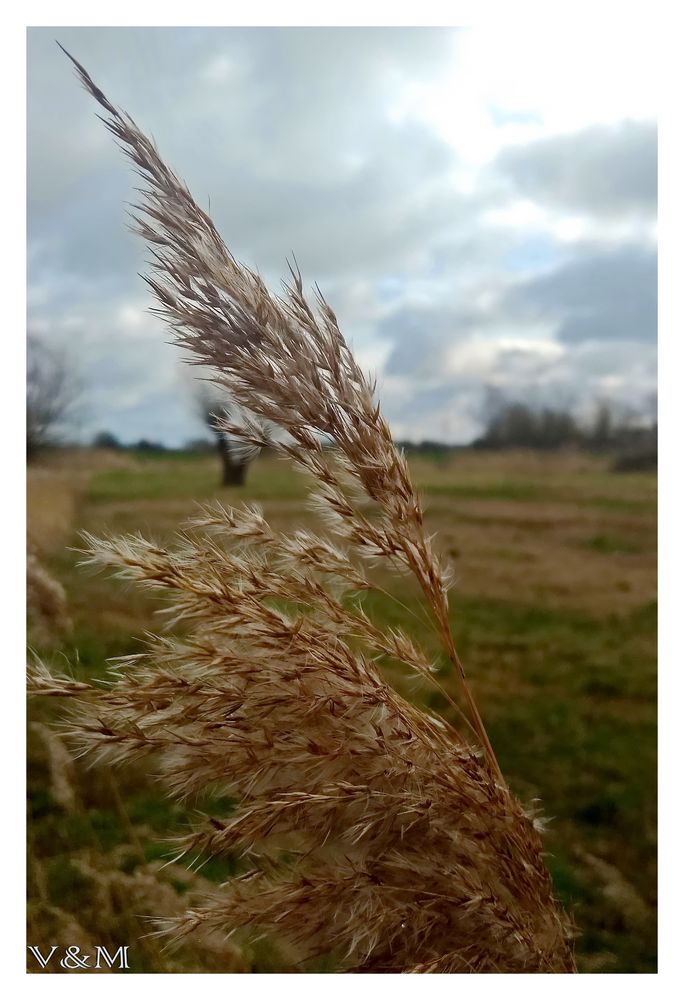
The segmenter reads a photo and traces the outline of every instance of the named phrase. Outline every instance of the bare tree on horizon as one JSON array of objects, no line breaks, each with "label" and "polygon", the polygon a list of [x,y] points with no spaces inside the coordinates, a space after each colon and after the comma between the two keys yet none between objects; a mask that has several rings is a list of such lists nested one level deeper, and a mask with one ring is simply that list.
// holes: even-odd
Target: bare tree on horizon
[{"label": "bare tree on horizon", "polygon": [[27,460],[32,460],[43,448],[59,443],[66,419],[81,393],[81,387],[67,354],[50,345],[38,334],[29,331],[27,341],[26,387],[27,391],[26,428]]}]

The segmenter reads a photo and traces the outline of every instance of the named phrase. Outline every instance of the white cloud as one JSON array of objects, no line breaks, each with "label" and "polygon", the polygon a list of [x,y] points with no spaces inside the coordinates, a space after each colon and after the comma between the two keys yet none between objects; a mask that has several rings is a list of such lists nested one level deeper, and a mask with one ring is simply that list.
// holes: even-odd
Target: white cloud
[{"label": "white cloud", "polygon": [[501,357],[516,358],[516,368],[527,376],[538,375],[541,369],[563,358],[567,350],[561,344],[545,338],[549,332],[548,326],[541,328],[539,339],[534,339],[529,336],[498,334],[485,338],[472,337],[455,345],[448,353],[449,370],[460,376],[491,382],[494,377],[505,382],[510,372],[505,369],[497,371]]}]

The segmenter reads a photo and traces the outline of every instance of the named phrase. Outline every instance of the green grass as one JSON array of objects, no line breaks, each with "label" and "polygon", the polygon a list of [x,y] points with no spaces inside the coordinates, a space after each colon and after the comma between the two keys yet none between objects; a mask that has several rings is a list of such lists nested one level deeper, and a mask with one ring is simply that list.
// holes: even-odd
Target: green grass
[{"label": "green grass", "polygon": [[642,552],[644,548],[633,540],[633,539],[614,534],[612,535],[602,533],[594,535],[583,543],[590,549],[599,552],[609,554],[632,554]]},{"label": "green grass", "polygon": [[489,484],[471,485],[432,483],[428,482],[421,485],[421,493],[426,496],[440,496],[452,498],[456,500],[498,500],[518,502],[557,503],[571,503],[581,506],[602,508],[619,511],[648,511],[654,501],[648,499],[623,497],[609,494],[590,494],[586,495],[579,491],[575,492],[561,485],[548,485],[532,482],[501,481]]},{"label": "green grass", "polygon": [[[214,499],[217,492],[217,472],[214,461],[196,458],[184,464],[180,461],[170,462],[158,458],[148,464],[142,462],[137,467],[118,469],[106,469],[94,474],[87,495],[88,502],[104,504],[120,501],[129,503],[142,500],[187,499]],[[232,496],[248,496],[251,500],[282,499],[297,499],[306,496],[306,487],[303,477],[297,475],[283,463],[272,460],[267,467],[258,464],[251,471],[250,482],[247,487],[232,491]]]}]

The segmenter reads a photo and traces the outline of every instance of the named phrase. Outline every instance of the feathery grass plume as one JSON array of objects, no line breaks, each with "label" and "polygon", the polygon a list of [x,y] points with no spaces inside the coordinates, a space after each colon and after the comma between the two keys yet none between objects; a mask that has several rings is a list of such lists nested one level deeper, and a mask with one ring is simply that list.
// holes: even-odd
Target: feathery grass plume
[{"label": "feathery grass plume", "polygon": [[[305,530],[278,536],[255,508],[208,507],[181,531],[175,549],[161,548],[138,535],[101,539],[86,536],[87,560],[173,597],[168,608],[170,624],[185,620],[190,634],[182,639],[150,637],[148,652],[121,662],[115,683],[87,692],[68,680],[60,692],[81,700],[69,734],[79,750],[113,763],[153,754],[159,774],[173,794],[187,799],[217,790],[238,802],[230,816],[209,816],[179,844],[179,855],[239,854],[248,869],[184,916],[164,923],[162,931],[179,937],[195,929],[273,931],[303,960],[331,954],[345,970],[372,972],[574,972],[569,925],[553,897],[535,823],[507,789],[457,654],[448,620],[448,576],[432,546],[404,456],[397,451],[373,391],[341,335],[334,313],[317,289],[316,308],[308,304],[296,266],[282,296],[269,293],[259,276],[234,260],[212,223],[131,118],[114,107],[74,59],[82,84],[107,112],[103,120],[144,178],[134,222],[155,257],[149,283],[177,342],[254,418],[226,428],[255,446],[264,444],[264,421],[281,431],[270,443],[311,476],[315,501],[332,531],[327,537]],[[435,684],[432,664],[403,631],[381,629],[362,610],[357,596],[373,585],[363,564],[390,563],[415,577],[464,696],[458,729],[409,704],[385,681],[376,661],[385,657],[399,661]],[[58,695],[61,681],[37,670],[34,687]]]}]

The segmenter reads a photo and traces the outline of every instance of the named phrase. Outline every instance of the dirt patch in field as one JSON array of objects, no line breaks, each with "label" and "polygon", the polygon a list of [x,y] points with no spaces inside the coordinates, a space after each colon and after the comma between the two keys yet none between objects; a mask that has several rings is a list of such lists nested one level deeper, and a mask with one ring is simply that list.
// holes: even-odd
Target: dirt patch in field
[{"label": "dirt patch in field", "polygon": [[489,502],[452,507],[430,505],[428,525],[438,532],[441,550],[449,556],[456,574],[455,589],[470,595],[533,602],[546,606],[560,605],[602,613],[619,613],[655,600],[657,584],[655,523],[651,516],[613,515],[577,507],[497,502]]}]

